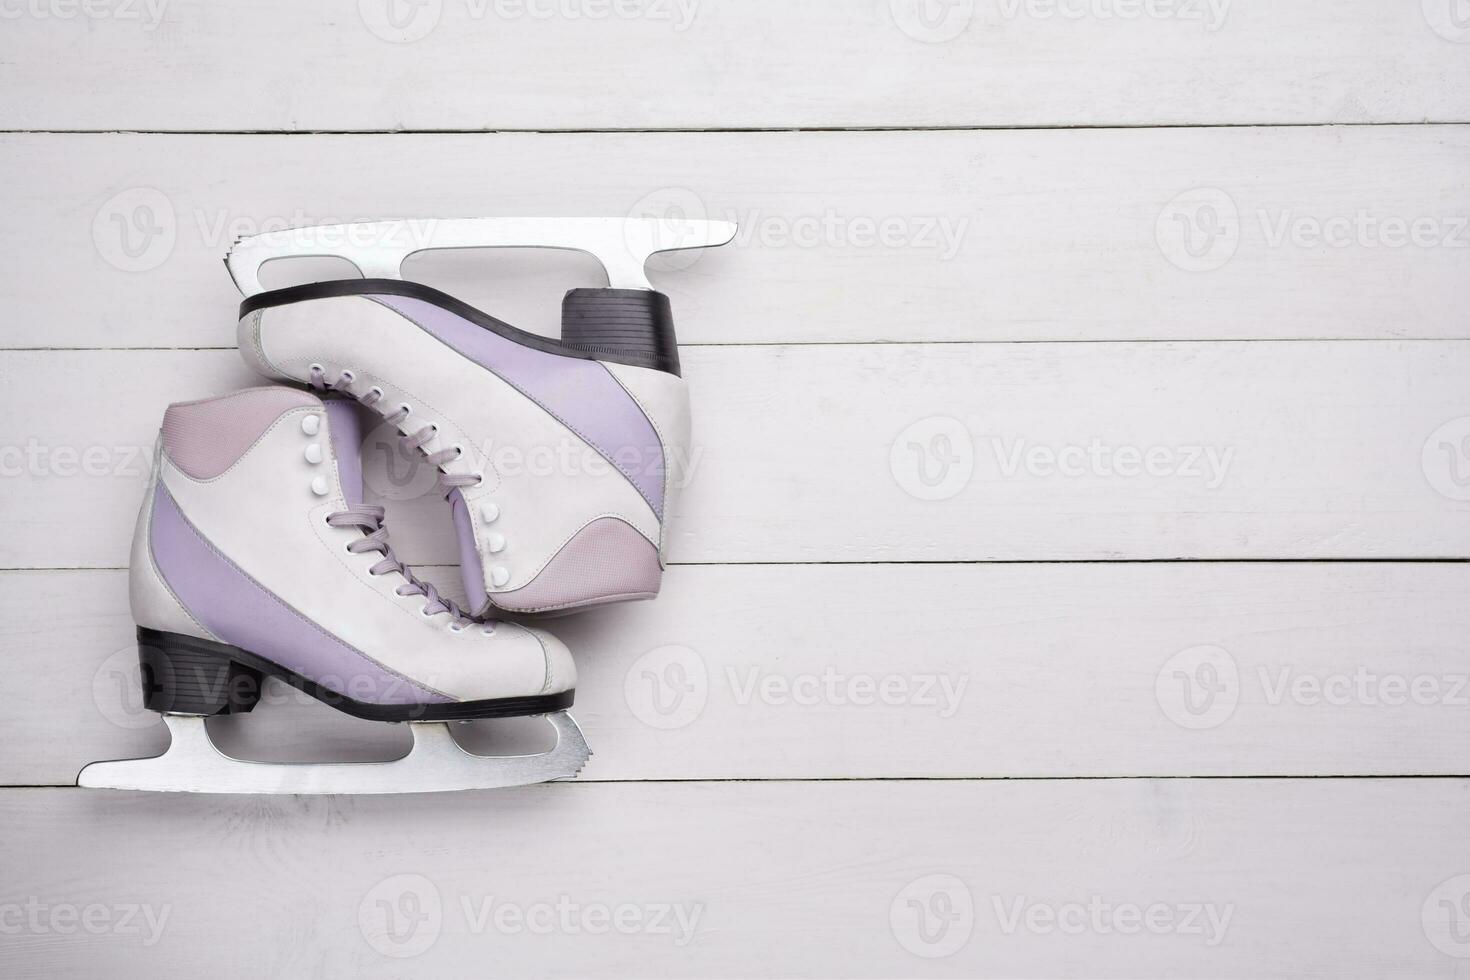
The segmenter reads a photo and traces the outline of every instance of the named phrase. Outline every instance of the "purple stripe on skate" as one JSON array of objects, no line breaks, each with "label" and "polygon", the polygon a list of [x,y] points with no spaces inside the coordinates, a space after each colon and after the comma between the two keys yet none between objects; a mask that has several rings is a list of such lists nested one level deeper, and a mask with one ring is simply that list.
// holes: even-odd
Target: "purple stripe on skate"
[{"label": "purple stripe on skate", "polygon": [[609,371],[597,361],[558,355],[525,347],[424,300],[404,296],[377,294],[369,297],[406,317],[445,344],[489,370],[526,395],[600,453],[611,464],[622,472],[650,505],[656,516],[662,521],[664,473],[662,442],[641,409]]},{"label": "purple stripe on skate", "polygon": [[391,672],[310,621],[229,561],[185,518],[162,482],[156,485],[150,525],[150,543],[155,563],[167,584],[192,615],[222,641],[264,657],[339,694],[374,704],[441,703],[452,699],[424,689]]}]

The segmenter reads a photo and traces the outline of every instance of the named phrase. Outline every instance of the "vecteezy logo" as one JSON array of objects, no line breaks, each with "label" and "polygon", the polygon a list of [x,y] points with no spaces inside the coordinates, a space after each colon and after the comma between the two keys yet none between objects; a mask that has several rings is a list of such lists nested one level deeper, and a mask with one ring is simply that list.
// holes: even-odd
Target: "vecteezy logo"
[{"label": "vecteezy logo", "polygon": [[973,18],[975,10],[975,0],[889,0],[890,13],[896,26],[912,39],[926,43],[942,43],[952,40],[964,32]]},{"label": "vecteezy logo", "polygon": [[890,906],[890,928],[895,938],[904,949],[917,956],[925,958],[941,958],[953,955],[968,943],[974,929],[974,908],[972,895],[963,881],[953,875],[937,874],[921,877],[911,882],[898,892]]},{"label": "vecteezy logo", "polygon": [[144,709],[140,666],[137,645],[131,644],[108,655],[93,675],[92,684],[93,699],[100,713],[110,722],[120,728],[134,730],[149,728],[157,724],[158,714]]},{"label": "vecteezy logo", "polygon": [[1206,645],[1187,648],[1170,657],[1157,674],[1155,690],[1157,703],[1170,720],[1184,728],[1194,730],[1211,729],[1225,723],[1232,715],[1239,701],[1240,687],[1238,667],[1229,652],[1217,646]]},{"label": "vecteezy logo", "polygon": [[1443,881],[1428,895],[1421,908],[1421,922],[1425,936],[1434,947],[1444,954],[1458,958],[1470,958],[1470,874],[1461,874]]},{"label": "vecteezy logo", "polygon": [[[679,248],[693,243],[686,222],[707,219],[707,209],[701,197],[692,190],[681,187],[669,187],[656,190],[641,197],[629,210],[627,216],[634,219],[650,219],[659,223],[662,236],[675,250],[658,253],[654,267],[662,270],[677,271],[687,269],[696,263],[706,250],[701,248]],[[642,242],[628,238],[626,243],[634,256],[642,256]],[[625,237],[637,234],[636,226],[625,226]]]},{"label": "vecteezy logo", "polygon": [[102,258],[117,269],[128,272],[148,271],[161,265],[171,254],[176,242],[176,220],[173,205],[163,193],[153,188],[140,187],[123,190],[103,203],[94,216],[92,230],[94,244]]},{"label": "vecteezy logo", "polygon": [[708,672],[704,661],[696,651],[684,646],[670,645],[650,650],[633,663],[625,677],[625,699],[634,716],[651,727],[663,730],[672,730],[686,727],[700,716],[708,699]]},{"label": "vecteezy logo", "polygon": [[429,34],[438,24],[442,13],[442,0],[358,0],[358,8],[361,19],[370,32],[382,40],[392,43],[410,43],[421,39]]},{"label": "vecteezy logo", "polygon": [[968,485],[974,469],[974,444],[969,432],[963,423],[951,417],[931,416],[911,424],[895,438],[890,448],[890,470],[899,487],[917,499],[929,501],[945,500],[954,497]]},{"label": "vecteezy logo", "polygon": [[1435,32],[1447,40],[1457,43],[1470,43],[1470,0],[1422,0],[1422,9],[1426,21]]},{"label": "vecteezy logo", "polygon": [[1160,251],[1170,263],[1183,270],[1191,272],[1213,271],[1226,265],[1236,252],[1240,239],[1240,223],[1238,209],[1233,199],[1224,191],[1217,188],[1197,188],[1178,195],[1165,205],[1156,220],[1155,237]]},{"label": "vecteezy logo", "polygon": [[430,493],[437,484],[437,469],[428,464],[418,452],[405,446],[396,425],[385,421],[365,435],[360,449],[364,484],[381,499],[397,501],[416,499]]},{"label": "vecteezy logo", "polygon": [[442,927],[442,903],[437,887],[425,876],[414,874],[402,874],[387,878],[375,885],[363,898],[359,905],[358,920],[361,933],[370,946],[382,955],[394,958],[410,958],[422,954],[437,941]]},{"label": "vecteezy logo", "polygon": [[1422,470],[1431,487],[1446,498],[1459,501],[1470,501],[1470,416],[1451,420],[1434,431],[1424,443],[1421,455]]}]

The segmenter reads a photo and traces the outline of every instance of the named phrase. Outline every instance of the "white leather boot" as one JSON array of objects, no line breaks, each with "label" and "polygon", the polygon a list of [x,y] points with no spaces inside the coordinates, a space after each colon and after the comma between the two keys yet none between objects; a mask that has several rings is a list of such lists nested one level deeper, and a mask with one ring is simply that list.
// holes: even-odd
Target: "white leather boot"
[{"label": "white leather boot", "polygon": [[250,295],[240,309],[239,346],[248,363],[265,376],[350,395],[386,419],[441,473],[460,543],[462,571],[473,614],[501,610],[535,613],[566,611],[619,600],[650,598],[658,593],[674,493],[689,452],[688,392],[679,367],[667,297],[650,289],[578,289],[566,294],[561,340],[525,333],[427,286],[391,279],[358,279],[312,284]]},{"label": "white leather boot", "polygon": [[133,615],[144,639],[144,664],[152,666],[151,708],[206,713],[250,708],[237,699],[214,704],[169,666],[179,657],[213,658],[243,674],[275,674],[349,713],[379,720],[450,719],[543,713],[570,705],[576,672],[565,646],[547,633],[508,623],[475,624],[394,559],[379,508],[362,505],[357,406],[282,387],[253,389],[169,408],[163,420],[156,471],[135,535],[130,582]]},{"label": "white leather boot", "polygon": [[[589,755],[580,733],[563,710],[572,703],[576,672],[566,647],[547,633],[508,623],[476,623],[400,564],[387,545],[382,509],[362,504],[357,406],[348,401],[323,401],[307,392],[274,386],[169,407],[163,421],[152,480],[136,528],[130,574],[131,605],[138,632],[145,705],[162,713],[174,736],[168,752],[154,759],[94,763],[81,773],[83,786],[212,792],[339,793],[413,792],[513,785],[574,776]],[[341,711],[373,720],[414,722],[415,749],[400,761],[372,764],[265,764],[228,759],[210,741],[202,717],[253,709],[266,674],[281,678]],[[547,714],[559,736],[551,752],[522,757],[479,757],[460,750],[441,721]]]}]

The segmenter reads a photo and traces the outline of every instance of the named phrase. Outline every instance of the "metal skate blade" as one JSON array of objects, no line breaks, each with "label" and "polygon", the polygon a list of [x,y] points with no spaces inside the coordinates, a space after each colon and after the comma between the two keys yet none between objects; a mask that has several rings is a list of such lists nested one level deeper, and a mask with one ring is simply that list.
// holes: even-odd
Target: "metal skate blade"
[{"label": "metal skate blade", "polygon": [[411,751],[400,759],[379,763],[269,763],[235,759],[220,752],[210,739],[202,716],[163,714],[173,740],[164,754],[153,758],[92,763],[80,771],[79,787],[158,791],[241,794],[371,794],[418,793],[512,787],[575,777],[591,755],[577,723],[564,711],[544,715],[556,731],[557,743],[550,751],[533,755],[495,757],[474,755],[460,748],[443,722],[409,724],[415,739]]},{"label": "metal skate blade", "polygon": [[246,297],[266,291],[259,278],[260,268],[269,261],[288,258],[337,257],[353,263],[365,278],[402,279],[401,265],[410,255],[427,250],[508,247],[562,248],[590,253],[604,266],[611,288],[652,289],[643,267],[649,257],[659,252],[720,246],[732,240],[738,228],[732,221],[674,218],[559,217],[555,218],[420,218],[306,227],[269,232],[239,239],[226,255],[226,264],[236,285]]}]

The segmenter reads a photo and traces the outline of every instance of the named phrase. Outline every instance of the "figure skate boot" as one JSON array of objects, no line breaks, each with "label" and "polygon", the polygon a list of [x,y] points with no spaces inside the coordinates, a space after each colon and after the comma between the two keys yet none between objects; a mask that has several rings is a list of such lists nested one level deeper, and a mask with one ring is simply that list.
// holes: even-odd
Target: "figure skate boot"
[{"label": "figure skate boot", "polygon": [[[394,245],[390,223],[298,229],[243,239],[226,260],[246,297],[241,308],[238,343],[247,363],[264,375],[354,397],[395,426],[407,445],[439,470],[459,542],[461,568],[472,614],[485,615],[494,608],[517,613],[563,612],[620,600],[651,598],[659,591],[677,475],[689,452],[689,410],[667,297],[650,288],[642,264],[651,252],[722,244],[735,234],[730,222],[599,219],[462,219],[411,224],[419,231]],[[403,257],[428,248],[527,245],[581,249],[597,256],[609,273],[610,288],[574,289],[564,297],[560,340],[524,332],[437,290],[397,278]],[[259,283],[258,268],[269,259],[323,254],[348,258],[371,278],[323,282],[266,292]]]},{"label": "figure skate boot", "polygon": [[[564,711],[573,701],[575,670],[567,648],[545,632],[507,623],[475,623],[396,560],[387,542],[382,509],[362,504],[357,407],[351,401],[321,400],[307,392],[275,386],[170,406],[163,419],[152,480],[139,517],[131,558],[130,599],[137,630],[146,707],[162,712],[174,738],[166,754],[152,759],[94,763],[81,772],[82,786],[210,792],[315,793],[418,792],[513,785],[574,776],[589,754],[576,726]],[[378,764],[279,764],[236,761],[217,752],[204,727],[205,716],[252,710],[266,674],[282,679],[341,711],[372,720],[414,723],[415,748],[401,760]],[[532,757],[480,757],[461,751],[443,721],[547,714],[560,739],[552,751]]]}]

